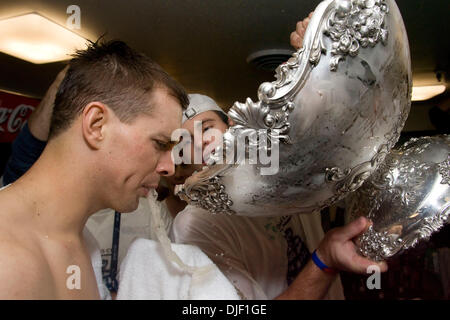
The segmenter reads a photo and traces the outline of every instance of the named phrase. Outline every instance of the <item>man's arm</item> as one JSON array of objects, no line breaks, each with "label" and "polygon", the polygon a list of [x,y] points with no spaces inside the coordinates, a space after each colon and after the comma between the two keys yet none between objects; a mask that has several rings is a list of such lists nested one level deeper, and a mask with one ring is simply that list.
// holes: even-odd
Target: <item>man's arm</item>
[{"label": "man's arm", "polygon": [[38,159],[45,147],[48,137],[52,111],[57,90],[65,75],[68,68],[66,66],[58,75],[46,93],[44,97],[38,106],[33,112],[25,125],[12,145],[12,153],[7,163],[3,177],[3,184],[7,185],[13,182],[22,176],[34,163]]},{"label": "man's arm", "polygon": [[44,97],[38,106],[30,116],[28,120],[28,126],[31,133],[36,139],[43,141],[47,141],[48,139],[51,117],[53,109],[55,99],[59,86],[67,73],[68,65],[62,70],[60,71],[54,81],[49,88],[46,93]]},{"label": "man's arm", "polygon": [[325,273],[321,270],[310,260],[305,266],[301,272],[287,290],[275,299],[278,300],[314,300],[323,299],[327,293],[331,285],[335,278],[335,275]]},{"label": "man's arm", "polygon": [[[387,264],[384,262],[374,262],[359,255],[356,251],[356,244],[352,241],[369,227],[370,223],[366,218],[362,217],[345,226],[334,229],[327,233],[316,251],[318,258],[326,265],[332,269],[362,274],[366,274],[368,266],[375,265],[379,267],[381,272],[387,271]],[[300,273],[288,289],[276,298],[285,300],[292,299],[322,299],[326,294],[331,284],[335,278],[335,274],[329,273],[322,270],[311,260]]]}]

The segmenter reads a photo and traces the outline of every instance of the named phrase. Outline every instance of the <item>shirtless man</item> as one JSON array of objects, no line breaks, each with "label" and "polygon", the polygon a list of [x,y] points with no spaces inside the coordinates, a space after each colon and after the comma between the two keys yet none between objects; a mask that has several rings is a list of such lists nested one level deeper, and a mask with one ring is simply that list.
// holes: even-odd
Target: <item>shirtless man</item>
[{"label": "shirtless man", "polygon": [[[72,60],[56,96],[48,143],[38,161],[18,180],[0,192],[0,299],[98,299],[99,294],[89,254],[82,233],[85,224],[90,215],[103,208],[112,208],[120,212],[130,212],[137,208],[139,199],[158,185],[160,177],[173,174],[174,166],[171,157],[171,133],[181,125],[182,109],[189,103],[183,89],[150,59],[134,51],[122,42],[115,41],[101,44],[91,44],[87,50],[78,53]],[[74,270],[78,270],[80,286],[69,286],[69,277],[75,275]]]}]

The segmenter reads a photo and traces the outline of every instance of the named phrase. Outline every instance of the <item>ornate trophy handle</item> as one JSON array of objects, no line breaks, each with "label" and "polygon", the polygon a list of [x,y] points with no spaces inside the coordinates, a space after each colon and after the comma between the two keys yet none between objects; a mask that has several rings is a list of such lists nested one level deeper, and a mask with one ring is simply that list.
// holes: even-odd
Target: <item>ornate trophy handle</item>
[{"label": "ornate trophy handle", "polygon": [[359,252],[363,255],[375,260],[384,260],[402,251],[415,246],[419,241],[428,239],[435,232],[441,229],[448,220],[450,213],[450,136],[441,136],[416,138],[409,141],[398,150],[392,150],[378,170],[367,180],[361,188],[349,197],[349,215],[355,217],[359,215],[364,215],[372,220],[373,224],[359,239]]}]

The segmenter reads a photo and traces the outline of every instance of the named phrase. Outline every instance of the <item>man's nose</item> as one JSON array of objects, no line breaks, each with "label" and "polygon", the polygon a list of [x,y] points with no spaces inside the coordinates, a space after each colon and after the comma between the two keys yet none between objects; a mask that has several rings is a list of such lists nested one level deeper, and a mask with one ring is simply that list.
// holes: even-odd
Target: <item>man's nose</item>
[{"label": "man's nose", "polygon": [[204,144],[204,140],[203,138],[201,139],[196,139],[194,142],[194,148],[197,150],[202,150]]},{"label": "man's nose", "polygon": [[209,136],[211,137],[204,137],[203,140],[203,150],[209,145],[215,141],[214,136]]},{"label": "man's nose", "polygon": [[171,151],[168,151],[163,154],[159,160],[156,170],[157,173],[162,176],[172,176],[175,172],[175,166],[173,160],[172,161]]}]

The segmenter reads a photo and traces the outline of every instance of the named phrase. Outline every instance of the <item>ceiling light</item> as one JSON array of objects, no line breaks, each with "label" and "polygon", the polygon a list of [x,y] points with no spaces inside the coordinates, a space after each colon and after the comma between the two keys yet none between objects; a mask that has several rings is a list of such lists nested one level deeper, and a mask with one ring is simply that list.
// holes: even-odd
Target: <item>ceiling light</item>
[{"label": "ceiling light", "polygon": [[36,13],[27,14],[2,20],[0,20],[0,51],[24,60],[37,64],[68,60],[75,50],[84,48],[86,45],[86,39]]},{"label": "ceiling light", "polygon": [[422,101],[430,99],[442,93],[446,90],[446,86],[444,85],[431,85],[427,86],[413,86],[412,91],[412,96],[411,100],[414,101]]}]

